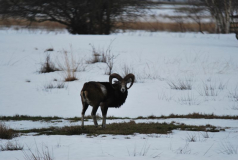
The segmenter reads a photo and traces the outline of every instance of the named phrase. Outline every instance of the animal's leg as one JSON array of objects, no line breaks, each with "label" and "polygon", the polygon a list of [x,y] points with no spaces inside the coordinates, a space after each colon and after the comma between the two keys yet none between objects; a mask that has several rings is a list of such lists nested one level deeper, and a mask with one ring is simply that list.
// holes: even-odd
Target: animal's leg
[{"label": "animal's leg", "polygon": [[102,128],[106,128],[106,118],[108,109],[109,108],[105,106],[101,106],[102,116],[103,114]]},{"label": "animal's leg", "polygon": [[97,128],[98,125],[96,117],[96,113],[98,109],[99,105],[95,106],[93,106],[93,111],[92,109],[91,115],[93,119],[94,123],[94,124]]},{"label": "animal's leg", "polygon": [[88,104],[84,102],[82,102],[82,107],[83,105],[81,116],[81,126],[83,129],[84,125],[84,116],[86,111],[88,107]]}]

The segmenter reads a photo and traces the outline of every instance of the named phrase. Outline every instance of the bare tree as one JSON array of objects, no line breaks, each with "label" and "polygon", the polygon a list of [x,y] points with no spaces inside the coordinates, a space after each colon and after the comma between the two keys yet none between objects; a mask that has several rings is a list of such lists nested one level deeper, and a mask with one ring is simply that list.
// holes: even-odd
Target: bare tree
[{"label": "bare tree", "polygon": [[70,33],[75,34],[110,34],[118,19],[125,18],[124,15],[129,16],[135,16],[139,14],[142,8],[146,7],[145,1],[141,0],[0,0],[0,17],[5,18],[12,18],[25,19],[31,22],[35,21],[36,22],[52,21],[60,23],[65,25]]},{"label": "bare tree", "polygon": [[219,33],[229,33],[230,21],[230,16],[237,13],[238,3],[238,1],[236,0],[200,0],[202,3],[210,13],[211,15],[215,20],[216,28],[216,32]]},{"label": "bare tree", "polygon": [[182,13],[186,15],[187,17],[188,18],[195,22],[198,26],[198,28],[199,32],[203,33],[202,25],[202,21],[205,16],[206,16],[205,13],[205,9],[204,5],[201,5],[201,3],[198,3],[194,1],[189,1],[190,6],[188,7],[182,7],[177,9],[176,12]]}]

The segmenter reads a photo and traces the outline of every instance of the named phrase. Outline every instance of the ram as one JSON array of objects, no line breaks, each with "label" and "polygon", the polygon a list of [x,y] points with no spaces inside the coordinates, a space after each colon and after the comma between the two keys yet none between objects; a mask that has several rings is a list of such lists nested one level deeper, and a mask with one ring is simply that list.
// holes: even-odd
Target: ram
[{"label": "ram", "polygon": [[[82,129],[84,126],[84,116],[87,109],[89,105],[93,107],[91,114],[92,118],[93,118],[94,124],[97,128],[98,125],[96,117],[96,113],[98,109],[99,105],[101,108],[103,119],[102,124],[102,128],[106,128],[106,120],[107,112],[109,107],[119,108],[122,104],[124,104],[128,94],[128,89],[133,85],[135,78],[136,77],[132,74],[128,74],[123,78],[118,74],[114,73],[109,76],[109,82],[95,82],[93,81],[85,83],[81,91],[82,109]],[[113,78],[118,79],[112,82]]]}]

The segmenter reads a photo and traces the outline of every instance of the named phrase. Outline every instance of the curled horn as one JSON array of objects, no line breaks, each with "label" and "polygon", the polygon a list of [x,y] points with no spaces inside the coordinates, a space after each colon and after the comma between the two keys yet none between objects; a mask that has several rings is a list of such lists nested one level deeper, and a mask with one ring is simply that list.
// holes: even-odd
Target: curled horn
[{"label": "curled horn", "polygon": [[110,75],[109,80],[110,83],[113,88],[114,88],[112,84],[112,79],[115,78],[119,80],[120,82],[122,79],[122,77],[118,74],[114,73]]},{"label": "curled horn", "polygon": [[126,82],[130,79],[132,80],[130,85],[127,89],[131,88],[132,84],[133,85],[135,78],[135,76],[134,75],[130,73],[131,74],[126,75],[124,79]]}]

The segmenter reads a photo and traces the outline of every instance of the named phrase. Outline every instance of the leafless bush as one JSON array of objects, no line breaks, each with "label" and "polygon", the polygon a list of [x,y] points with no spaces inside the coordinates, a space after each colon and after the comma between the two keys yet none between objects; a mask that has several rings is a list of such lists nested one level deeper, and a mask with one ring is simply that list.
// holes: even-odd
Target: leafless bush
[{"label": "leafless bush", "polygon": [[108,51],[108,47],[105,51],[103,48],[100,48],[96,49],[94,45],[90,44],[90,45],[92,48],[92,58],[86,62],[89,64],[93,64],[94,63],[101,62],[106,63],[106,56]]},{"label": "leafless bush", "polygon": [[112,74],[112,72],[114,65],[114,60],[115,60],[117,56],[111,53],[110,54],[110,50],[109,52],[106,56],[106,60],[107,68],[105,72],[105,74],[110,75]]},{"label": "leafless bush", "polygon": [[233,101],[238,102],[238,91],[237,86],[234,90],[234,91],[231,92],[230,90],[229,93],[228,97],[232,99]]},{"label": "leafless bush", "polygon": [[23,150],[23,145],[20,145],[16,140],[15,143],[13,143],[9,141],[4,145],[0,145],[0,150],[3,151],[10,151],[19,150]]},{"label": "leafless bush", "polygon": [[179,100],[180,104],[185,105],[199,105],[200,103],[194,96],[192,93],[188,93],[188,94],[179,98],[178,97],[178,102]]},{"label": "leafless bush", "polygon": [[29,147],[28,151],[29,149],[28,153],[27,151],[23,151],[24,157],[25,160],[51,160],[55,159],[53,157],[53,152],[54,151],[50,152],[48,147],[47,146],[43,146],[43,144],[41,150],[39,149],[37,145],[36,146],[36,150],[34,153]]},{"label": "leafless bush", "polygon": [[188,142],[184,145],[186,146],[180,147],[176,150],[177,155],[178,154],[190,154],[191,153],[191,149],[189,147],[189,143]]},{"label": "leafless bush", "polygon": [[86,62],[89,64],[95,63],[99,62],[106,63],[107,67],[105,73],[105,74],[110,75],[112,72],[114,65],[114,61],[117,57],[119,55],[115,55],[112,53],[112,49],[111,46],[114,40],[112,40],[106,49],[99,49],[101,48],[97,49],[96,49],[94,45],[90,44],[92,48],[92,58]]},{"label": "leafless bush", "polygon": [[191,90],[192,88],[192,86],[191,81],[185,79],[185,80],[178,79],[177,82],[173,81],[167,81],[167,83],[170,87],[171,89],[180,90]]},{"label": "leafless bush", "polygon": [[191,142],[196,142],[197,140],[197,135],[195,134],[187,134],[186,141]]},{"label": "leafless bush", "polygon": [[39,72],[40,73],[47,73],[57,71],[59,71],[59,69],[55,67],[55,65],[50,59],[50,55],[47,55],[46,57],[46,61],[43,63],[42,64],[41,68]]},{"label": "leafless bush", "polygon": [[134,73],[134,69],[133,66],[130,65],[130,66],[126,64],[125,64],[121,67],[122,69],[120,76],[121,74],[122,76],[123,77],[129,74],[130,73]]},{"label": "leafless bush", "polygon": [[210,136],[208,132],[200,132],[200,134],[201,134],[203,138],[210,138],[211,136],[211,134]]},{"label": "leafless bush", "polygon": [[174,95],[173,94],[172,96],[170,92],[170,95],[169,95],[164,92],[162,92],[162,93],[158,95],[158,99],[160,100],[164,100],[169,102],[174,99],[173,98]]},{"label": "leafless bush", "polygon": [[227,142],[225,143],[221,143],[221,150],[220,148],[219,153],[231,155],[232,154],[238,154],[238,146],[235,146],[230,143],[231,142]]},{"label": "leafless bush", "polygon": [[[141,148],[139,152],[137,150],[137,146],[134,146],[133,152],[131,152],[127,149],[129,157],[130,156],[135,156],[133,157],[140,156],[147,156],[148,152],[150,148],[150,145],[147,144],[147,139]],[[150,157],[155,158],[159,157],[160,156],[160,152],[159,154],[154,154],[150,155]],[[130,137],[125,138],[128,139],[130,139]]]},{"label": "leafless bush", "polygon": [[6,126],[6,124],[2,122],[0,122],[0,138],[3,139],[11,139],[18,136],[19,135],[15,133],[10,127]]},{"label": "leafless bush", "polygon": [[216,84],[209,83],[211,84],[205,83],[203,81],[203,86],[202,90],[199,91],[199,94],[202,96],[218,96],[218,91],[216,85]]}]

